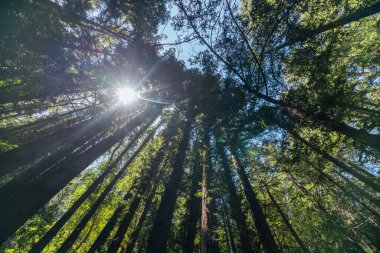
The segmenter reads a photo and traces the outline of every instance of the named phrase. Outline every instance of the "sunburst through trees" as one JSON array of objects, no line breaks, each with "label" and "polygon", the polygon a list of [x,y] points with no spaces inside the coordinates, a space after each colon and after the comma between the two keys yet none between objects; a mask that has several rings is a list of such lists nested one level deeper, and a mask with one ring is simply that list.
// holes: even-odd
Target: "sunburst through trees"
[{"label": "sunburst through trees", "polygon": [[[380,190],[379,169],[380,147],[380,15],[380,2],[371,0],[324,1],[216,0],[142,0],[134,1],[112,0],[15,0],[0,2],[0,252],[182,252],[186,253],[249,252],[378,252],[380,248]],[[184,62],[183,50],[191,50],[188,64]]]}]

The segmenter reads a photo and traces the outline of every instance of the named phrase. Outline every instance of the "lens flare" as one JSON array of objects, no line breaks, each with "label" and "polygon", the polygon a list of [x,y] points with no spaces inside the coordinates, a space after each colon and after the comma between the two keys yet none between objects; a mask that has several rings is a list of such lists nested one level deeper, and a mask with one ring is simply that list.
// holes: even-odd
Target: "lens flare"
[{"label": "lens flare", "polygon": [[117,91],[117,95],[120,102],[125,105],[129,104],[133,102],[137,99],[137,93],[133,90],[129,88],[123,87],[124,88],[119,88]]}]

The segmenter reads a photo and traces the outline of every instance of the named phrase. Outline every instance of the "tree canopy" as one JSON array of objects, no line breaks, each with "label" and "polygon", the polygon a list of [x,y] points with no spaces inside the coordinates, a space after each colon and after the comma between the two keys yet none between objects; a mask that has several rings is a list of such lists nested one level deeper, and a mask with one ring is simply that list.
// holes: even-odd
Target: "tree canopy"
[{"label": "tree canopy", "polygon": [[[274,0],[137,0],[13,0],[0,3],[0,252],[124,252],[244,253],[265,252],[379,252],[380,246],[380,2],[373,0],[320,1]],[[180,53],[191,49],[189,60]]]}]

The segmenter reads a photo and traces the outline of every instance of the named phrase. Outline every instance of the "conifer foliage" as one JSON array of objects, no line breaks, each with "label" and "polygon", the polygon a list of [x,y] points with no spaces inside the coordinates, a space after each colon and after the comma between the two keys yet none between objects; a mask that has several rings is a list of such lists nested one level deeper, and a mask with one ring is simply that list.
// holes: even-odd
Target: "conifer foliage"
[{"label": "conifer foliage", "polygon": [[[245,253],[262,252],[379,252],[380,248],[380,4],[377,0],[318,1],[273,0],[137,0],[14,0],[0,2],[0,252],[123,252]],[[182,51],[189,55],[188,64],[184,62]]]}]

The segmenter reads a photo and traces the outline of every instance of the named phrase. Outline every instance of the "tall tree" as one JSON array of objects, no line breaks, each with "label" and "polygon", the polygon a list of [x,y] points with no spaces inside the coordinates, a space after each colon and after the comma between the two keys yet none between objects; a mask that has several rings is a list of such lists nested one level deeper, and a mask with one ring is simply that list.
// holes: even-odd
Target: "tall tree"
[{"label": "tall tree", "polygon": [[177,192],[184,172],[183,164],[185,159],[187,149],[189,144],[190,134],[192,123],[195,115],[192,108],[188,108],[189,112],[186,115],[186,122],[183,128],[183,134],[182,139],[179,144],[178,153],[173,164],[173,168],[170,176],[166,185],[161,201],[160,205],[157,212],[156,217],[148,242],[147,252],[166,252],[167,247],[166,245],[169,235],[170,228],[174,210],[174,206],[176,201],[177,196]]},{"label": "tall tree", "polygon": [[[172,136],[175,136],[178,131],[178,125],[169,125],[163,137],[164,140],[162,146],[159,150],[156,155],[152,161],[151,166],[146,173],[146,175],[140,183],[138,190],[134,195],[129,205],[128,210],[122,219],[120,223],[116,233],[113,238],[106,252],[113,252],[117,251],[121,244],[123,240],[124,236],[141,201],[142,195],[146,193],[153,181],[155,177],[159,175],[159,167],[162,162],[167,150],[164,149],[164,147],[168,146]],[[186,148],[182,149],[184,150],[180,150],[179,157],[180,158],[179,162],[183,163],[184,158],[186,153]],[[183,147],[187,144],[190,132],[185,132],[183,138],[186,142],[182,143]],[[190,126],[188,126],[188,131],[191,125],[191,122],[189,122]],[[177,122],[175,119],[172,123]]]},{"label": "tall tree", "polygon": [[359,9],[352,12],[334,21],[320,26],[316,28],[311,30],[297,29],[296,30],[291,37],[287,39],[288,41],[276,47],[276,50],[282,49],[295,43],[303,42],[308,39],[321,33],[347,24],[378,13],[380,12],[380,3],[375,2],[370,5]]},{"label": "tall tree", "polygon": [[142,228],[143,224],[152,204],[154,196],[155,196],[159,181],[157,179],[154,183],[153,189],[146,200],[144,208],[137,222],[131,235],[128,243],[123,252],[126,253],[132,253],[136,243],[139,234]]},{"label": "tall tree", "polygon": [[217,223],[215,215],[215,197],[211,191],[211,184],[213,176],[213,171],[211,154],[210,139],[211,132],[210,131],[210,122],[205,121],[204,124],[202,143],[202,202],[201,225],[201,244],[200,249],[201,253],[215,252],[219,252],[218,238],[217,227]]},{"label": "tall tree", "polygon": [[199,222],[201,213],[201,199],[198,195],[198,193],[201,189],[200,185],[201,183],[201,168],[200,163],[199,144],[199,140],[197,140],[193,147],[193,152],[194,154],[192,170],[191,184],[191,188],[189,196],[188,205],[187,203],[188,211],[188,215],[185,219],[185,236],[183,248],[183,253],[190,253],[194,252],[194,242],[196,234],[197,223]]},{"label": "tall tree", "polygon": [[261,207],[261,205],[255,194],[247,176],[242,162],[239,157],[235,148],[231,144],[230,148],[235,168],[239,177],[240,182],[247,200],[249,204],[251,215],[255,222],[256,228],[260,238],[263,248],[265,252],[279,252],[278,246],[274,239],[273,235],[269,227]]},{"label": "tall tree", "polygon": [[218,154],[221,158],[224,172],[224,179],[226,183],[229,195],[230,205],[233,219],[235,220],[238,228],[240,239],[242,250],[244,252],[254,252],[254,251],[249,234],[249,232],[241,206],[232,177],[232,174],[229,162],[225,153],[222,143],[218,142],[216,144]]},{"label": "tall tree", "polygon": [[380,146],[379,93],[379,2],[374,0],[320,1],[214,0],[136,1],[114,0],[79,1],[67,0],[16,0],[0,2],[0,134],[0,252],[146,252],[280,252],[379,252],[380,215],[378,167]]},{"label": "tall tree", "polygon": [[[147,111],[145,115],[141,115],[135,119],[132,123],[127,125],[120,129],[114,134],[104,139],[89,149],[82,153],[74,153],[70,158],[65,160],[47,173],[42,177],[26,185],[22,188],[17,190],[12,196],[2,196],[3,203],[7,203],[7,209],[4,205],[0,210],[2,223],[0,229],[0,241],[5,241],[7,237],[13,233],[29,218],[51,198],[79,173],[115,144],[118,141],[129,132],[142,123],[144,117],[148,116],[149,111]],[[31,201],[25,202],[25,198],[29,198]]]},{"label": "tall tree", "polygon": [[281,216],[287,227],[290,231],[298,243],[301,248],[303,252],[310,252],[306,245],[305,244],[301,239],[291,224],[288,218],[276,201],[273,196],[270,192],[268,186],[265,186],[269,197],[274,205]]},{"label": "tall tree", "polygon": [[[70,218],[84,201],[92,194],[100,183],[110,174],[113,169],[120,161],[126,153],[140,137],[143,132],[147,127],[142,128],[138,134],[131,140],[118,157],[106,167],[104,171],[88,188],[74,204],[70,208],[54,225],[32,248],[29,252],[38,252],[42,251],[51,240]],[[143,140],[140,146],[128,160],[113,179],[111,183],[107,187],[99,198],[97,206],[93,205],[95,206],[91,208],[92,213],[90,212],[87,213],[88,219],[82,219],[83,223],[82,228],[86,225],[86,221],[91,217],[102,201],[112,188],[115,184],[125,172],[129,165],[145,146],[148,142],[154,133],[154,131]],[[82,230],[80,228],[76,229],[76,234]],[[71,238],[76,237],[73,232]],[[72,243],[67,243],[69,247]]]}]

